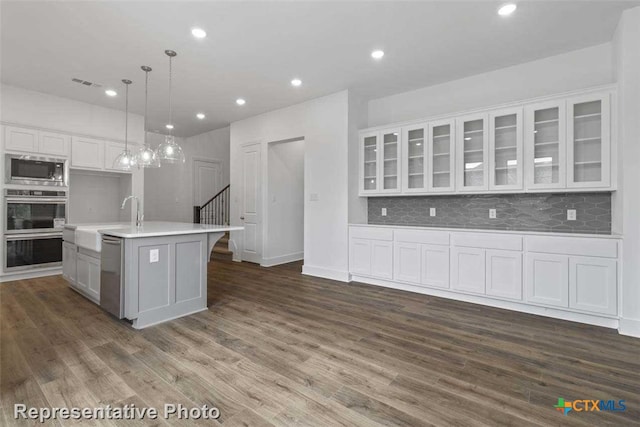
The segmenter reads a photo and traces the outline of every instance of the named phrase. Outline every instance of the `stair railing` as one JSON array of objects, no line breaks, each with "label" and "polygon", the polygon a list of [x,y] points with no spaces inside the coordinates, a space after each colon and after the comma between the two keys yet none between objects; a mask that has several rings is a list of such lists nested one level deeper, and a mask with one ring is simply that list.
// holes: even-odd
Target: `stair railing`
[{"label": "stair railing", "polygon": [[194,206],[194,215],[193,222],[198,223],[220,225],[228,225],[230,217],[230,185],[229,184],[201,206]]}]

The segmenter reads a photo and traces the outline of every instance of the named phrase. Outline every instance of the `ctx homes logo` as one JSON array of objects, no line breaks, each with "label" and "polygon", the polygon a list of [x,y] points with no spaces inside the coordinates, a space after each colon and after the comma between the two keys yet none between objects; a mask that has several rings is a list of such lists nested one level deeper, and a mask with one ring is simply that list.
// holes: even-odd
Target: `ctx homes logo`
[{"label": "ctx homes logo", "polygon": [[616,411],[621,412],[626,410],[625,400],[591,400],[583,399],[581,400],[567,401],[563,398],[558,398],[557,404],[554,406],[557,411],[563,412],[566,416],[570,411],[581,412],[608,411]]}]

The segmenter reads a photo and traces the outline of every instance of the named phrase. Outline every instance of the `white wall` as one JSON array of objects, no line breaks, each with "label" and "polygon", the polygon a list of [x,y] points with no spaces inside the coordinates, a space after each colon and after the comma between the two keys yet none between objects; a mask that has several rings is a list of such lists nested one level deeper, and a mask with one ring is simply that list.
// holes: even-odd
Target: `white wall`
[{"label": "white wall", "polygon": [[612,60],[612,43],[607,43],[546,58],[415,90],[370,101],[368,109],[368,126],[376,126],[457,112],[573,90],[606,84],[614,83]]},{"label": "white wall", "polygon": [[[338,93],[236,122],[231,124],[231,224],[240,225],[242,185],[242,144],[260,142],[262,147],[262,175],[264,184],[266,175],[267,143],[304,137],[305,143],[304,262],[303,273],[343,280],[348,280],[348,140],[348,91]],[[231,234],[232,245],[241,249],[241,232],[235,232]],[[312,194],[317,195],[317,201],[309,201]]]},{"label": "white wall", "polygon": [[124,198],[131,194],[131,174],[100,173],[88,171],[72,170],[70,174],[69,205],[68,221],[72,223],[109,222],[127,221],[131,217],[132,205],[129,201],[124,210],[119,209]]},{"label": "white wall", "polygon": [[[193,184],[193,165],[194,159],[201,159],[220,160],[223,170],[221,188],[213,189],[211,196],[229,183],[229,134],[230,130],[228,127],[188,138],[176,138],[176,142],[182,147],[187,161],[183,164],[164,165],[157,169],[145,169],[145,220],[154,220],[189,222],[193,222],[193,197],[194,193]],[[157,147],[164,139],[164,135],[152,133],[148,133],[149,140],[153,148]]]},{"label": "white wall", "polygon": [[367,204],[367,197],[358,197],[359,189],[359,130],[363,128],[367,127],[367,102],[361,97],[349,90],[348,113],[348,163],[349,171],[348,182],[349,200],[348,217],[349,223],[359,223],[366,224],[368,219]]},{"label": "white wall", "polygon": [[640,6],[624,11],[614,37],[615,68],[618,84],[618,128],[619,152],[617,168],[612,169],[618,173],[618,190],[614,195],[613,205],[614,215],[613,221],[614,231],[623,233],[622,317],[620,323],[620,333],[640,337],[640,193],[637,187],[640,181],[640,110]]},{"label": "white wall", "polygon": [[263,265],[268,266],[303,259],[304,243],[304,163],[305,143],[303,139],[294,141],[269,143],[268,147],[267,174],[268,172],[265,230],[264,258]]}]

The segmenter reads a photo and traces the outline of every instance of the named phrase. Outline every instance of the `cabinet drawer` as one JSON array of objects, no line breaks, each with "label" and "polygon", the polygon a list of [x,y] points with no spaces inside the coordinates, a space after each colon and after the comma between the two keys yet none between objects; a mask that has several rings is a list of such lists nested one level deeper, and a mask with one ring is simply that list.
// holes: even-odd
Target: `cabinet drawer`
[{"label": "cabinet drawer", "polygon": [[393,241],[393,229],[387,228],[361,227],[350,227],[350,237],[353,238],[378,240]]},{"label": "cabinet drawer", "polygon": [[423,230],[406,230],[395,230],[394,235],[394,240],[397,242],[418,243],[440,245],[449,245],[450,241],[450,232]]},{"label": "cabinet drawer", "polygon": [[523,240],[522,236],[516,235],[480,233],[452,233],[453,246],[469,247],[491,249],[521,251],[523,248]]},{"label": "cabinet drawer", "polygon": [[564,237],[542,236],[526,236],[527,252],[533,252],[548,253],[570,255],[615,258],[618,256],[618,241],[613,239],[583,238]]}]

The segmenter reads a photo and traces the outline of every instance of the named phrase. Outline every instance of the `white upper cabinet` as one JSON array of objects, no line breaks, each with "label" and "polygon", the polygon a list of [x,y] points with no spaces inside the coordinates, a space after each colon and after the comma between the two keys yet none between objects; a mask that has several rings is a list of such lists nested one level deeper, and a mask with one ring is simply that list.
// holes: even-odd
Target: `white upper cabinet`
[{"label": "white upper cabinet", "polygon": [[373,194],[378,192],[379,188],[378,174],[379,158],[378,142],[379,136],[377,132],[372,132],[368,133],[364,133],[360,135],[360,157],[361,161],[360,168],[360,194]]},{"label": "white upper cabinet", "polygon": [[104,164],[104,141],[81,137],[72,137],[71,162],[71,168],[103,169]]},{"label": "white upper cabinet", "polygon": [[399,128],[384,131],[380,133],[379,141],[381,142],[381,153],[379,177],[379,181],[381,186],[380,193],[400,193],[401,189],[401,160],[400,156],[401,136],[401,131]]},{"label": "white upper cabinet", "polygon": [[[104,170],[117,170],[113,168],[113,166],[115,161],[119,154],[124,150],[125,146],[124,144],[112,142],[106,142],[104,145]],[[133,154],[134,150],[133,147],[129,145],[129,149]],[[119,172],[123,172],[120,169]]]},{"label": "white upper cabinet", "polygon": [[70,136],[63,134],[11,126],[5,127],[5,150],[25,152],[36,154],[53,155],[57,157],[67,157],[69,152],[69,146]]},{"label": "white upper cabinet", "polygon": [[69,152],[70,136],[62,134],[50,132],[43,132],[42,130],[39,134],[39,153],[65,157],[67,157]]},{"label": "white upper cabinet", "polygon": [[402,160],[402,171],[403,175],[402,184],[402,189],[404,193],[424,193],[427,189],[427,174],[429,169],[427,167],[427,135],[428,129],[427,124],[421,124],[410,127],[403,128]]},{"label": "white upper cabinet", "polygon": [[523,154],[522,107],[517,108],[495,111],[489,115],[489,161],[490,166],[489,185],[489,190],[519,190],[523,188]]},{"label": "white upper cabinet", "polygon": [[525,137],[526,157],[525,164],[527,189],[561,189],[566,187],[566,174],[565,170],[566,160],[565,154],[566,150],[565,137],[565,101],[561,100],[532,105],[525,108]]},{"label": "white upper cabinet", "polygon": [[427,166],[428,174],[428,188],[429,192],[450,192],[455,190],[455,177],[454,173],[455,163],[455,120],[449,119],[430,123],[428,127],[428,162]]},{"label": "white upper cabinet", "polygon": [[603,94],[589,95],[567,99],[567,132],[568,138],[567,163],[568,167],[567,174],[567,187],[610,187],[610,117],[609,94]]},{"label": "white upper cabinet", "polygon": [[456,150],[457,154],[456,175],[456,179],[457,189],[462,192],[471,191],[484,191],[488,189],[488,149],[487,114],[475,114],[457,119],[457,139]]}]

